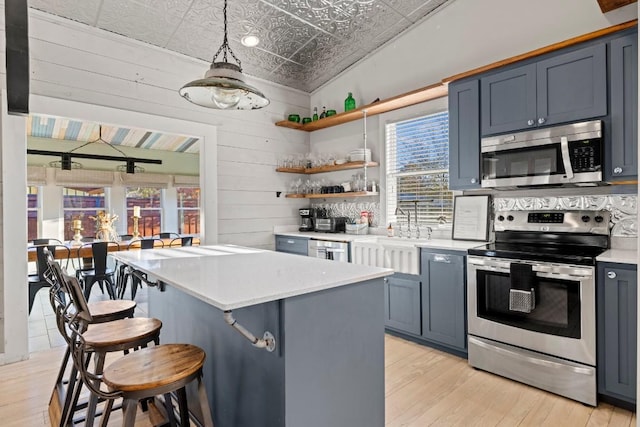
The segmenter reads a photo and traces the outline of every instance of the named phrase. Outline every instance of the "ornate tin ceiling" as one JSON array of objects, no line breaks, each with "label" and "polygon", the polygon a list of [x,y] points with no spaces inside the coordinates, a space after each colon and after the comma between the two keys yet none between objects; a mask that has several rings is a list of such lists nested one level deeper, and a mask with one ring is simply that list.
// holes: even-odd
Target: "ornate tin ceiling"
[{"label": "ornate tin ceiling", "polygon": [[[228,32],[231,47],[242,63],[243,71],[247,74],[301,90],[311,92],[372,51],[452,0],[228,0]],[[223,0],[29,0],[30,7],[210,62],[223,41]],[[244,47],[239,40],[248,33],[260,37],[260,44],[253,48]]]}]

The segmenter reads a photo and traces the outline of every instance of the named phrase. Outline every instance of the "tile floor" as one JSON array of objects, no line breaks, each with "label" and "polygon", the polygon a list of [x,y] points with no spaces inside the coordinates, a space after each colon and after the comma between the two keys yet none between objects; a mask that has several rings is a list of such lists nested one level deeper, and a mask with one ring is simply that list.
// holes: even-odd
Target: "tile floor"
[{"label": "tile floor", "polygon": [[[52,348],[64,346],[65,342],[57,329],[55,317],[54,313],[49,301],[49,288],[43,288],[38,293],[31,312],[29,316],[29,323],[28,327],[29,335],[29,349],[30,353],[51,349]],[[138,291],[135,299],[137,304],[135,314],[135,316],[146,316],[148,311],[147,294],[147,288],[144,287]],[[95,301],[108,299],[108,294],[102,294],[99,286],[94,286],[90,297],[90,301]]]}]

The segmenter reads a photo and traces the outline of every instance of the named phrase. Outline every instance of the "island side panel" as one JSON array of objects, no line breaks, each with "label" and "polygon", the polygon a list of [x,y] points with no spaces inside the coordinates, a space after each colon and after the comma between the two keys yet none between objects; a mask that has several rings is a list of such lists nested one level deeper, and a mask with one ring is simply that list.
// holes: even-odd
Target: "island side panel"
[{"label": "island side panel", "polygon": [[[149,288],[149,313],[163,322],[160,338],[161,343],[190,343],[201,347],[206,353],[207,357],[204,368],[204,379],[213,416],[216,427],[285,427],[284,407],[284,360],[280,347],[273,353],[253,347],[251,343],[225,323],[222,311],[171,286],[166,286],[166,290],[162,293],[156,288]],[[232,313],[240,323],[253,333],[261,337],[265,330],[270,330],[278,339],[280,335],[280,302],[276,301],[236,310]],[[198,405],[189,405],[192,409]]]},{"label": "island side panel", "polygon": [[384,293],[383,278],[358,283],[283,300],[283,326],[285,361],[286,426],[291,427],[303,426],[308,427],[348,426],[353,427],[383,427],[385,420],[384,369]]}]

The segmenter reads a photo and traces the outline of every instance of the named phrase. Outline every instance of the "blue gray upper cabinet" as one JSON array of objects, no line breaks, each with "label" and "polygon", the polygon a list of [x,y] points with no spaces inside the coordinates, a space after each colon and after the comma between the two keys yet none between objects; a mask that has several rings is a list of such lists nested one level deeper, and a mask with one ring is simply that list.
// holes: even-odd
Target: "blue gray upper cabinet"
[{"label": "blue gray upper cabinet", "polygon": [[448,92],[449,106],[449,188],[457,190],[480,188],[480,112],[479,81],[475,79],[470,81],[452,82],[449,86]]},{"label": "blue gray upper cabinet", "polygon": [[610,111],[611,127],[611,138],[608,143],[604,174],[606,181],[622,180],[636,177],[638,172],[637,157],[638,134],[637,129],[638,76],[637,41],[637,33],[632,33],[612,40],[610,44],[610,72],[611,76],[610,97],[611,107]]},{"label": "blue gray upper cabinet", "polygon": [[607,76],[606,43],[599,43],[594,45],[563,53],[557,53],[536,62],[492,74],[481,79],[481,128],[483,136],[527,129],[537,126],[545,126],[607,115]]}]

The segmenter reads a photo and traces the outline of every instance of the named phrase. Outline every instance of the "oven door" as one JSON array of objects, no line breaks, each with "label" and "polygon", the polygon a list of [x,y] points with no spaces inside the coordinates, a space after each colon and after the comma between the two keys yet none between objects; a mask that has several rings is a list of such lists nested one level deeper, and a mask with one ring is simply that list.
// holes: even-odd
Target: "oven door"
[{"label": "oven door", "polygon": [[[579,362],[595,366],[595,296],[594,267],[557,264],[486,257],[468,256],[468,329],[470,334]],[[532,308],[528,310],[510,309],[510,296],[513,285],[510,274],[511,263],[531,265],[535,278],[533,289]]]}]

